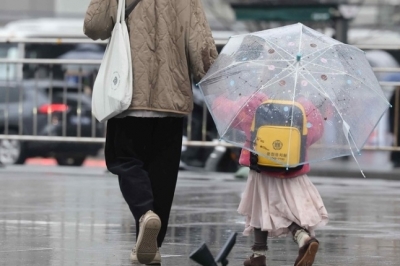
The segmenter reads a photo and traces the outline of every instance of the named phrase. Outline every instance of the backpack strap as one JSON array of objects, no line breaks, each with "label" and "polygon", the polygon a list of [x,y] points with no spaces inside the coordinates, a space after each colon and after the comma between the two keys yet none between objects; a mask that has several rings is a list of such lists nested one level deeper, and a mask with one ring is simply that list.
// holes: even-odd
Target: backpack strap
[{"label": "backpack strap", "polygon": [[249,168],[252,170],[257,171],[255,172],[260,173],[261,171],[259,166],[258,165],[258,155],[252,152],[250,152],[250,163]]},{"label": "backpack strap", "polygon": [[125,12],[125,19],[129,18],[128,17],[137,5],[141,0],[134,0],[130,5],[126,7]]}]

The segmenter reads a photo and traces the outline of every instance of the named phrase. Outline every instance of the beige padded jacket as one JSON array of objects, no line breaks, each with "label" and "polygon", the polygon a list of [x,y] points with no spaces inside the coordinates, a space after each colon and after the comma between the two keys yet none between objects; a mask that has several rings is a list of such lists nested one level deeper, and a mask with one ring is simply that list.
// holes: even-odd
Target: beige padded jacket
[{"label": "beige padded jacket", "polygon": [[[193,107],[193,97],[191,87],[191,74],[195,82],[199,81],[206,73],[217,56],[217,52],[210,28],[205,16],[201,0],[142,0],[128,17],[127,22],[129,28],[134,80],[133,85],[133,97],[130,110],[143,110],[181,114],[187,114],[191,112]],[[92,39],[108,39],[111,35],[116,17],[118,0],[91,0],[84,20],[84,33]],[[134,0],[126,0],[127,6]]]}]

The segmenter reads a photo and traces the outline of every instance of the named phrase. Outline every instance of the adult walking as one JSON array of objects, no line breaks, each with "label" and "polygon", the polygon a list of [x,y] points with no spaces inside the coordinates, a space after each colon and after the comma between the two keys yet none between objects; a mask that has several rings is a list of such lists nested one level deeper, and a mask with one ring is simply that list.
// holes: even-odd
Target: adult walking
[{"label": "adult walking", "polygon": [[[191,75],[197,83],[206,73],[217,56],[217,53],[210,29],[205,16],[201,0],[127,0],[127,11],[133,5],[137,5],[126,19],[129,30],[133,69],[133,93],[131,107],[119,116],[108,121],[105,151],[106,162],[109,171],[118,176],[121,191],[136,221],[136,245],[131,254],[131,260],[145,264],[158,264],[162,262],[159,250],[166,234],[170,212],[175,190],[181,153],[183,118],[193,110],[193,102],[191,84]],[[116,19],[118,0],[91,0],[85,17],[84,33],[93,40],[110,38]]]}]

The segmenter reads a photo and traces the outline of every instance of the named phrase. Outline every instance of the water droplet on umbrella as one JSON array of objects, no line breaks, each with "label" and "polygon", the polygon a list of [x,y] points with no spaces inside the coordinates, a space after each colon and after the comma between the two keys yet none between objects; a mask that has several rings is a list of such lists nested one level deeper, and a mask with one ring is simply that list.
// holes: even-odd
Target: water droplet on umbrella
[{"label": "water droplet on umbrella", "polygon": [[286,85],[286,81],[282,80],[279,82],[280,87],[281,86],[282,86]]},{"label": "water droplet on umbrella", "polygon": [[325,81],[329,78],[325,75],[321,75],[321,79]]},{"label": "water droplet on umbrella", "polygon": [[270,70],[274,70],[275,68],[275,66],[273,65],[269,65],[268,68]]},{"label": "water droplet on umbrella", "polygon": [[233,80],[231,80],[230,83],[231,86],[234,86],[235,85],[235,81]]},{"label": "water droplet on umbrella", "polygon": [[242,59],[242,61],[246,61],[248,59],[246,57]]},{"label": "water droplet on umbrella", "polygon": [[285,112],[289,111],[289,109],[286,105],[286,107],[284,107],[284,111],[287,111]]},{"label": "water droplet on umbrella", "polygon": [[327,59],[323,58],[321,58],[321,62],[323,63],[327,63]]},{"label": "water droplet on umbrella", "polygon": [[301,84],[303,85],[301,86],[307,86],[308,85],[308,81],[304,80],[303,80]]},{"label": "water droplet on umbrella", "polygon": [[307,128],[311,128],[313,126],[309,121],[307,124]]},{"label": "water droplet on umbrella", "polygon": [[352,80],[347,80],[347,82],[350,86],[352,84]]}]

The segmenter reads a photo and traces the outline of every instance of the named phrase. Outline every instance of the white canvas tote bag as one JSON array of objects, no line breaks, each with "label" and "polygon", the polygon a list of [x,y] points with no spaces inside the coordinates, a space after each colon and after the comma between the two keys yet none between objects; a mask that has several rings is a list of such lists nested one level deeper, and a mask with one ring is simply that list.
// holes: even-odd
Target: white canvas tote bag
[{"label": "white canvas tote bag", "polygon": [[128,30],[125,20],[125,0],[119,0],[118,4],[117,19],[108,44],[93,87],[92,104],[92,112],[98,121],[103,122],[119,114],[130,107],[133,87],[133,80],[131,56],[130,44]]}]

